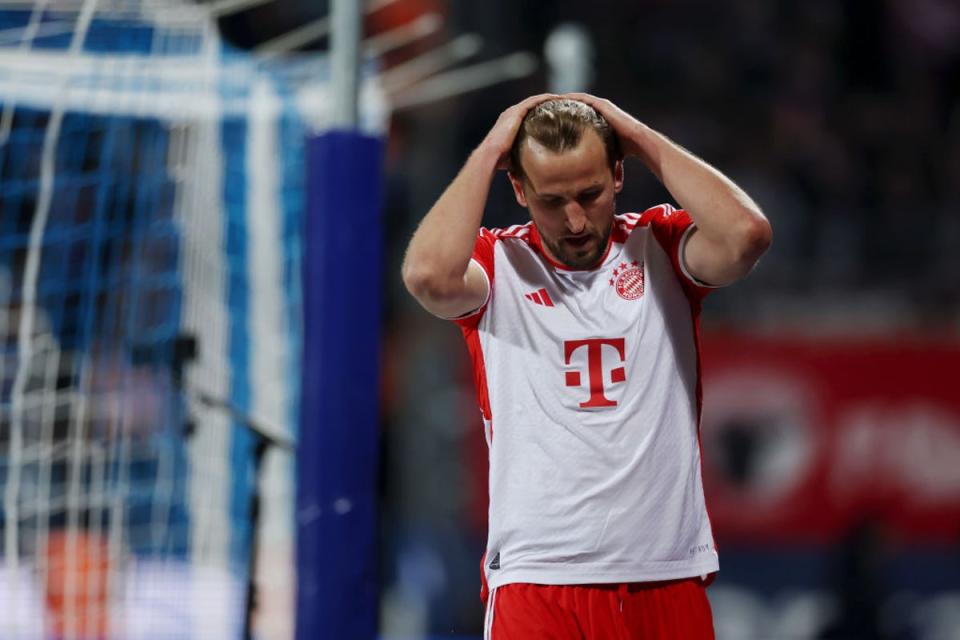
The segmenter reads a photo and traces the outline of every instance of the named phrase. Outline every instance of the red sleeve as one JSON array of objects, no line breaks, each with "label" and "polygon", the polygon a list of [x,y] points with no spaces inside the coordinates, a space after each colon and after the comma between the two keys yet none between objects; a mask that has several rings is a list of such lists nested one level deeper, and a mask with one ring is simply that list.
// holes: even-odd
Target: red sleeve
[{"label": "red sleeve", "polygon": [[687,212],[683,210],[679,210],[668,204],[663,204],[649,209],[642,214],[640,223],[650,226],[658,242],[670,258],[674,271],[686,294],[691,300],[700,301],[715,288],[701,282],[692,276],[686,268],[682,254],[685,242],[694,227],[694,222]]},{"label": "red sleeve", "polygon": [[475,310],[465,315],[452,320],[462,328],[475,328],[479,322],[488,305],[492,291],[494,279],[494,248],[497,237],[490,229],[481,228],[478,233],[471,259],[473,261],[480,265],[486,275],[488,282],[488,291],[487,296],[483,304]]}]

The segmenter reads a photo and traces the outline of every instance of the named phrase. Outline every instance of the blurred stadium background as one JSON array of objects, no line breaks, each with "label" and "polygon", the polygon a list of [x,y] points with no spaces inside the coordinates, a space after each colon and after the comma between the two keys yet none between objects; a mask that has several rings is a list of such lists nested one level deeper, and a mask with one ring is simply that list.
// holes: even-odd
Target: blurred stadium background
[{"label": "blurred stadium background", "polygon": [[[644,1],[637,2],[376,0],[365,5],[358,125],[341,138],[330,74],[331,2],[298,0],[126,1],[0,0],[0,481],[3,487],[0,637],[33,638],[362,638],[478,637],[482,629],[478,568],[485,537],[485,446],[460,333],[419,309],[399,280],[401,254],[415,225],[505,107],[542,90],[587,90],[610,99],[727,172],[760,202],[775,228],[774,247],[747,281],[709,297],[704,314],[704,482],[721,554],[721,571],[710,591],[719,639],[960,639],[960,6],[952,0]],[[619,210],[640,210],[670,198],[640,164],[629,164]],[[496,180],[484,224],[502,227],[524,219],[504,180]],[[349,364],[348,337],[365,342],[366,366]]]}]

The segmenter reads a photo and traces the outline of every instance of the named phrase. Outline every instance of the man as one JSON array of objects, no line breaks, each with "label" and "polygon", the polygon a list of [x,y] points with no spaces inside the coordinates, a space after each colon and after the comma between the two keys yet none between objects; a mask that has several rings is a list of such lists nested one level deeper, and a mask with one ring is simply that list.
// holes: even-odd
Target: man
[{"label": "man", "polygon": [[[533,96],[505,111],[424,219],[410,242],[402,273],[408,289],[430,313],[455,320],[466,336],[485,425],[490,459],[489,540],[484,562],[487,638],[713,638],[713,625],[704,585],[719,566],[703,496],[699,447],[700,379],[698,324],[700,302],[712,287],[727,285],[746,275],[771,243],[771,228],[756,204],[728,178],[609,102],[586,94]],[[641,214],[615,215],[615,196],[623,186],[624,156],[637,156],[664,184],[683,210],[662,204]],[[479,228],[490,185],[497,168],[507,168],[517,202],[528,209],[532,222],[502,230]]]}]

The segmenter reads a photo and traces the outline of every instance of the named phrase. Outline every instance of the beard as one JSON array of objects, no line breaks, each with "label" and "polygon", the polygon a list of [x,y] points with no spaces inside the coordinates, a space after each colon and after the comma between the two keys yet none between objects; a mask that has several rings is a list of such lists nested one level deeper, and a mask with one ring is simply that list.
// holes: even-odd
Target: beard
[{"label": "beard", "polygon": [[588,269],[597,265],[606,250],[612,228],[612,218],[604,229],[596,230],[588,229],[576,236],[562,236],[558,238],[551,238],[540,233],[541,239],[554,257],[565,266],[574,269]]}]

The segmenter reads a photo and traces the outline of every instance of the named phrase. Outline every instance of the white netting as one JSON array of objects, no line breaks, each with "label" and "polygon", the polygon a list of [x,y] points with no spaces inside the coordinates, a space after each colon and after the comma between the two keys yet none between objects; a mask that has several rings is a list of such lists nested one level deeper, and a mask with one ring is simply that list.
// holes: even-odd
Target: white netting
[{"label": "white netting", "polygon": [[[245,625],[251,569],[259,584],[255,626],[264,637],[289,637],[294,616],[292,451],[298,398],[300,226],[305,200],[303,149],[305,132],[323,126],[328,102],[323,59],[258,64],[245,55],[224,53],[212,23],[197,7],[147,2],[57,2],[55,11],[39,2],[0,10],[0,341],[0,481],[2,485],[0,580],[0,637],[238,637]],[[382,110],[365,108],[367,129],[380,125]],[[256,538],[251,501],[258,485],[261,497]]]}]

